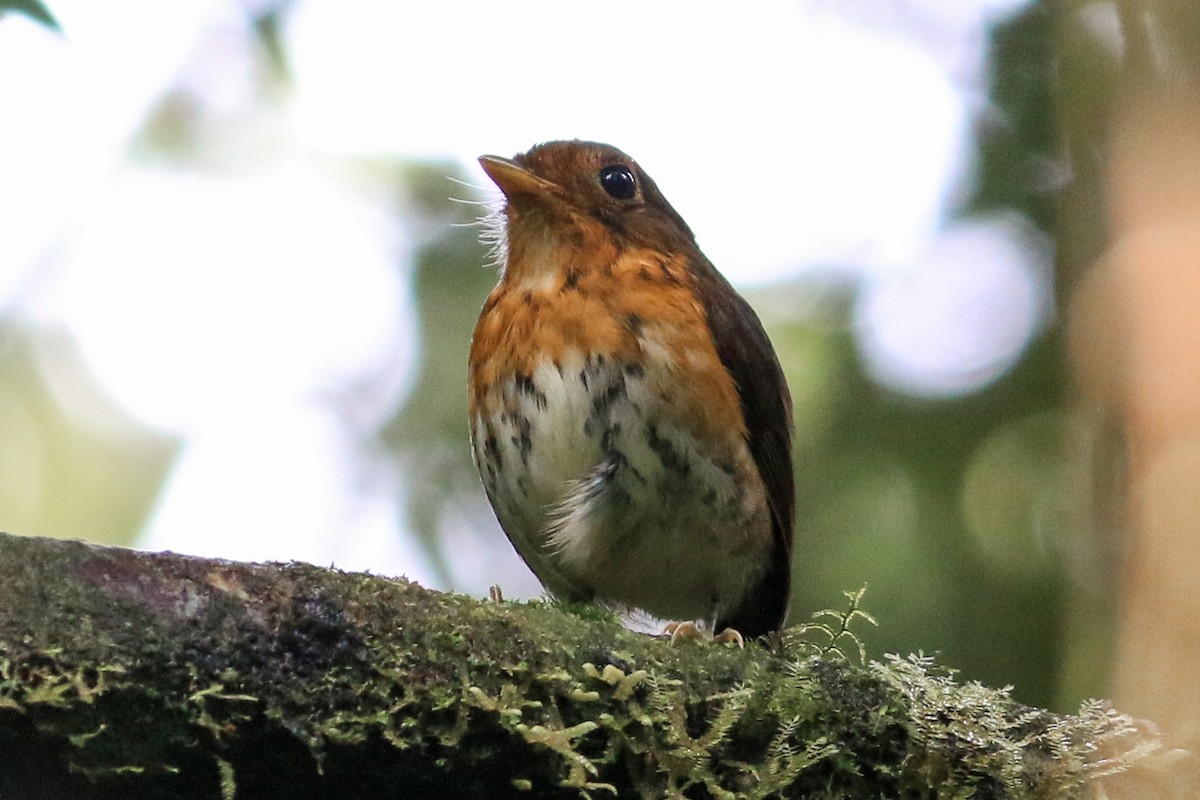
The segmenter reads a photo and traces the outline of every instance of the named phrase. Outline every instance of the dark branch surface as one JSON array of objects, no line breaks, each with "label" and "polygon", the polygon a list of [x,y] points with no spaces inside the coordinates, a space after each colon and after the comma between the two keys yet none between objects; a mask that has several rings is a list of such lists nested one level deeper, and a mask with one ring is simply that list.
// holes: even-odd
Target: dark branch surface
[{"label": "dark branch surface", "polygon": [[790,635],[742,650],[703,643],[676,647],[629,631],[599,612],[533,604],[493,603],[429,591],[405,581],[294,564],[245,564],[0,534],[0,798],[317,798],[524,797],[1059,797],[1077,795],[1088,780],[1119,770],[1156,749],[1124,718],[1095,703],[1068,717],[1020,706],[1002,692],[957,682],[923,658],[856,665]]}]

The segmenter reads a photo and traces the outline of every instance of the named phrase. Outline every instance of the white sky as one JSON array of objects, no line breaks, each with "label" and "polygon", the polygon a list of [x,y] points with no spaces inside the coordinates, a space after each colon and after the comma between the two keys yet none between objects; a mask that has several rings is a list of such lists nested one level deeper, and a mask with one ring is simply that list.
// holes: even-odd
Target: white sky
[{"label": "white sky", "polygon": [[[558,2],[479,6],[466,28],[463,9],[454,3],[397,4],[392,17],[364,27],[379,5],[367,0],[308,2],[300,5],[291,29],[300,86],[294,122],[303,145],[334,150],[379,150],[454,156],[471,165],[481,185],[491,185],[473,163],[479,153],[514,154],[543,139],[584,138],[614,143],[639,160],[690,224],[710,258],[741,284],[793,275],[798,264],[832,258],[901,260],[936,225],[947,180],[961,166],[965,108],[936,62],[903,40],[795,2],[748,5],[736,14],[714,4],[607,2],[602,14]],[[558,23],[539,29],[538,20]]]},{"label": "white sky", "polygon": [[[457,158],[487,187],[473,159],[482,152],[512,154],[544,139],[577,137],[609,141],[638,159],[692,226],[708,256],[738,285],[784,279],[811,265],[840,265],[868,275],[854,324],[868,366],[882,383],[915,394],[952,395],[983,385],[1008,368],[1045,318],[1048,245],[1019,221],[1000,217],[944,227],[947,194],[969,169],[967,122],[981,91],[984,20],[1016,3],[863,2],[852,20],[834,2],[765,2],[732,11],[729,4],[613,1],[602,6],[564,3],[380,3],[363,0],[300,0],[284,35],[295,72],[294,92],[266,137],[268,154],[225,172],[194,174],[136,163],[127,144],[164,90],[182,82],[218,109],[246,103],[249,37],[235,6],[218,0],[51,0],[64,36],[9,15],[0,25],[0,308],[17,300],[35,321],[71,328],[99,380],[133,415],[184,437],[187,444],[145,538],[146,545],[238,558],[294,558],[431,579],[422,557],[396,535],[391,497],[365,497],[350,485],[347,447],[320,392],[385,363],[413,364],[416,327],[402,264],[413,245],[382,205],[329,178],[322,166],[330,158],[376,153]],[[455,575],[457,585],[481,592],[494,565],[486,560]],[[408,385],[402,379],[379,409],[399,401]],[[254,538],[229,529],[229,519],[241,519]]]}]

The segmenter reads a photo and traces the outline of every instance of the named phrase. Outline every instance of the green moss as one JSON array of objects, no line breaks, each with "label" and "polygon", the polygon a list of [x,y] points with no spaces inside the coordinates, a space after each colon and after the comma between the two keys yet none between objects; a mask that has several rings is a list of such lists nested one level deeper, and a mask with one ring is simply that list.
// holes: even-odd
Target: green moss
[{"label": "green moss", "polygon": [[747,649],[696,642],[677,646],[623,629],[613,617],[549,604],[494,603],[430,592],[408,582],[293,565],[245,565],[99,549],[72,543],[13,543],[0,535],[0,607],[17,602],[17,613],[0,613],[0,742],[54,753],[41,764],[47,774],[83,775],[93,788],[198,786],[212,796],[259,796],[266,785],[278,796],[311,796],[319,785],[358,796],[441,796],[450,780],[459,794],[620,797],[1070,796],[1091,778],[1126,762],[1099,759],[1097,747],[1136,758],[1152,745],[1136,738],[1128,721],[1096,705],[1068,718],[1014,704],[1007,691],[963,683],[922,657],[857,664],[851,628],[862,595],[851,595],[850,610]]}]

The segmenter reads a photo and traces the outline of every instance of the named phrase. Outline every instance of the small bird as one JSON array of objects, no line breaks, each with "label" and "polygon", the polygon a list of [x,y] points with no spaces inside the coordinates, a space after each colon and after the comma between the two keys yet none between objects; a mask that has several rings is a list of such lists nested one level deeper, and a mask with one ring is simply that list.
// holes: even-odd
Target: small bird
[{"label": "small bird", "polygon": [[[469,355],[469,406],[473,455],[491,505],[510,541],[551,595],[674,619],[693,620],[715,633],[730,628],[749,638],[781,628],[788,610],[794,511],[791,398],[778,360],[757,315],[699,250],[691,230],[637,163],[613,146],[585,141],[552,141],[510,159],[486,154],[478,160],[506,198],[495,217],[500,280],[482,307]],[[726,168],[718,164],[714,174],[725,185]]]}]

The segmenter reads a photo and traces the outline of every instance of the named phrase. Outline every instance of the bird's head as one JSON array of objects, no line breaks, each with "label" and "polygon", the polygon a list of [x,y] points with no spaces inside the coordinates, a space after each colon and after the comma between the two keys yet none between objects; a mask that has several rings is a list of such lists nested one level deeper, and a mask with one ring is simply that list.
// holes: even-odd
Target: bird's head
[{"label": "bird's head", "polygon": [[481,166],[505,195],[503,220],[509,253],[509,264],[527,248],[544,253],[547,246],[567,257],[574,253],[618,252],[629,247],[647,247],[671,251],[695,246],[693,234],[683,219],[665,199],[652,179],[625,153],[611,145],[575,140],[542,143],[511,159],[490,155],[480,157]]}]

